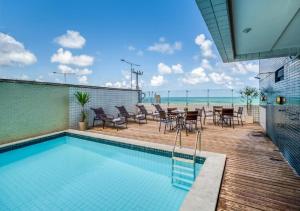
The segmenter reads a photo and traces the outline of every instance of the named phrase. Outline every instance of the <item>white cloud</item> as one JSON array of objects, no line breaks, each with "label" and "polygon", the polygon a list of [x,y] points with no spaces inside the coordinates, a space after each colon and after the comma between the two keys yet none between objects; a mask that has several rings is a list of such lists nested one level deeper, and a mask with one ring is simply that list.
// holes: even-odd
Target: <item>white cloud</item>
[{"label": "white cloud", "polygon": [[61,72],[62,73],[72,73],[78,75],[88,75],[93,73],[93,71],[87,68],[80,69],[78,68],[73,68],[69,66],[65,65],[59,65],[58,68]]},{"label": "white cloud", "polygon": [[107,87],[122,88],[130,88],[130,83],[126,83],[128,82],[124,80],[122,81],[110,82],[106,82],[105,85]]},{"label": "white cloud", "polygon": [[73,48],[78,49],[82,48],[85,44],[86,41],[84,37],[80,35],[80,33],[76,31],[68,30],[67,29],[67,33],[56,38],[55,37],[55,42],[62,46],[62,47],[69,48]]},{"label": "white cloud", "polygon": [[9,35],[0,32],[0,66],[15,66],[15,65],[19,66],[30,65],[36,63],[37,59],[34,54],[29,51],[25,49],[24,45],[13,37]]},{"label": "white cloud", "polygon": [[121,72],[123,77],[127,80],[130,80],[131,76],[130,71],[126,70],[122,70]]},{"label": "white cloud", "polygon": [[105,85],[107,87],[112,87],[113,85],[113,83],[111,82],[106,82]]},{"label": "white cloud", "polygon": [[199,67],[194,69],[189,73],[188,73],[181,79],[183,83],[187,84],[194,85],[210,81],[206,74],[204,69],[201,67]]},{"label": "white cloud", "polygon": [[158,72],[161,74],[171,74],[172,72],[171,66],[170,68],[168,65],[167,65],[163,63],[159,63],[157,67],[158,68]]},{"label": "white cloud", "polygon": [[170,74],[174,73],[175,74],[179,74],[183,73],[182,65],[181,64],[177,64],[170,66],[167,65],[161,62],[161,63],[158,64],[157,69],[158,67],[158,72],[161,74]]},{"label": "white cloud", "polygon": [[176,65],[172,65],[172,67],[171,67],[174,73],[176,74],[180,74],[184,72],[181,64],[174,64]]},{"label": "white cloud", "polygon": [[204,59],[202,59],[201,63],[201,67],[207,70],[212,70],[213,69],[209,61],[210,60]]},{"label": "white cloud", "polygon": [[88,75],[93,73],[93,71],[87,68],[83,68],[85,69],[78,69],[77,74],[78,75]]},{"label": "white cloud", "polygon": [[182,43],[178,41],[177,41],[172,44],[166,42],[165,38],[161,37],[159,40],[159,42],[155,43],[151,46],[149,46],[147,50],[150,51],[158,52],[164,54],[172,54],[176,51],[178,51],[182,49]]},{"label": "white cloud", "polygon": [[161,42],[165,42],[166,41],[165,37],[160,37],[159,40]]},{"label": "white cloud", "polygon": [[202,34],[198,35],[195,39],[195,43],[200,46],[201,52],[203,57],[205,57],[210,58],[216,56],[213,53],[212,48],[212,44],[213,44],[211,40],[207,39],[206,38],[204,34]]},{"label": "white cloud", "polygon": [[163,76],[161,75],[154,76],[156,75],[152,76],[152,77],[150,82],[151,86],[157,86],[155,87],[163,85],[166,81],[165,81]]},{"label": "white cloud", "polygon": [[67,65],[85,66],[89,66],[93,64],[94,60],[94,58],[90,56],[82,54],[82,55],[77,56],[73,56],[71,52],[62,48],[59,48],[56,53],[52,55],[51,60],[51,62],[55,62]]},{"label": "white cloud", "polygon": [[234,86],[234,84],[236,80],[232,78],[232,77],[225,74],[226,73],[222,73],[212,72],[214,73],[210,73],[209,76],[213,82],[220,85],[224,85],[227,88],[232,89]]},{"label": "white cloud", "polygon": [[131,45],[129,45],[128,48],[129,51],[134,52],[135,52],[137,56],[143,56],[144,54],[144,52],[143,51],[138,49],[135,47]]},{"label": "white cloud", "polygon": [[128,45],[128,50],[131,51],[135,51],[136,49],[134,46],[130,45],[129,47]]},{"label": "white cloud", "polygon": [[143,56],[144,54],[145,53],[141,50],[138,50],[137,53],[138,56]]},{"label": "white cloud", "polygon": [[24,74],[23,73],[20,77],[21,80],[29,80],[30,79],[28,75]]},{"label": "white cloud", "polygon": [[72,68],[66,65],[59,65],[58,68],[61,72],[62,73],[67,73],[65,74],[74,73],[77,72]]},{"label": "white cloud", "polygon": [[36,81],[41,82],[45,81],[42,79],[45,78],[41,75],[39,75],[35,80]]},{"label": "white cloud", "polygon": [[231,64],[233,65],[232,69],[233,73],[244,74],[253,72],[251,73],[258,73],[259,71],[259,65],[257,63],[253,62],[235,62]]},{"label": "white cloud", "polygon": [[84,75],[82,76],[77,77],[79,83],[82,84],[87,84],[88,82],[87,76]]}]

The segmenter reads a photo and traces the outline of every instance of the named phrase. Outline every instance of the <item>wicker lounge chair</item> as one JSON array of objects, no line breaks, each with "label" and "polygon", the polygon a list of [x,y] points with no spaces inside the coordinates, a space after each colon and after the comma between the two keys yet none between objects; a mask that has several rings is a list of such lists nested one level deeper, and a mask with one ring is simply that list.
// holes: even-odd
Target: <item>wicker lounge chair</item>
[{"label": "wicker lounge chair", "polygon": [[116,118],[112,115],[109,115],[105,113],[102,107],[98,107],[100,108],[91,108],[91,110],[93,110],[95,114],[95,116],[93,120],[93,128],[95,125],[95,121],[102,121],[103,129],[104,129],[106,123],[112,123],[117,130],[118,130],[118,126],[125,124],[125,125],[127,129],[127,121],[126,123],[125,118]]},{"label": "wicker lounge chair", "polygon": [[128,119],[131,119],[135,121],[139,121],[138,122],[140,125],[141,121],[145,120],[147,123],[146,116],[143,114],[137,114],[137,115],[131,112],[128,112],[124,106],[114,106],[118,109],[119,113],[119,117],[124,117],[126,122],[128,122]]},{"label": "wicker lounge chair", "polygon": [[153,120],[154,119],[154,115],[153,112],[148,112],[144,105],[136,105],[138,108],[140,112],[140,114],[146,115],[145,116],[147,122],[147,116],[152,116]]}]

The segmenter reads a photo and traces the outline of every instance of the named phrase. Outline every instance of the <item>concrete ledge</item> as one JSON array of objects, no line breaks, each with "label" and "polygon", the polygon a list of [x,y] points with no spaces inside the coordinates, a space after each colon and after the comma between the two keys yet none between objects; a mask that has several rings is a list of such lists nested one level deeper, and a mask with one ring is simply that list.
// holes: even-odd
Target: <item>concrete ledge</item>
[{"label": "concrete ledge", "polygon": [[[181,207],[181,210],[192,210],[211,211],[215,210],[217,205],[219,192],[226,160],[226,155],[222,154],[204,151],[197,151],[197,156],[205,158],[205,161],[193,185],[187,195]],[[105,135],[97,133],[69,129],[69,130],[62,131],[36,137],[2,145],[0,145],[0,150],[8,147],[9,148],[14,149],[14,146],[19,145],[23,143],[30,142],[34,142],[34,140],[40,139],[65,133],[69,133],[74,134],[96,138],[110,140],[123,143],[152,148],[163,150],[167,151],[172,152],[173,146],[161,144],[142,141],[131,139]],[[194,150],[189,148],[182,148],[179,152],[193,156]]]}]

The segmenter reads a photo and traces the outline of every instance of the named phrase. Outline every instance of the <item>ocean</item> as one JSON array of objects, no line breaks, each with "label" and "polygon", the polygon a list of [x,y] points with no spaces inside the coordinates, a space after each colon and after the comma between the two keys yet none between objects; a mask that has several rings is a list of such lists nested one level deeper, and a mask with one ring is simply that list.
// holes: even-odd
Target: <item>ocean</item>
[{"label": "ocean", "polygon": [[[208,97],[210,98],[204,97],[187,97],[189,98],[183,97],[161,97],[161,102],[159,103],[166,104],[170,103],[168,104],[186,105],[187,101],[189,105],[194,104],[209,105],[207,104],[214,105],[246,105],[246,101],[244,100],[240,97]],[[142,102],[145,103],[155,103],[155,98],[145,97]],[[252,105],[259,105],[259,98],[257,98],[253,100]]]}]

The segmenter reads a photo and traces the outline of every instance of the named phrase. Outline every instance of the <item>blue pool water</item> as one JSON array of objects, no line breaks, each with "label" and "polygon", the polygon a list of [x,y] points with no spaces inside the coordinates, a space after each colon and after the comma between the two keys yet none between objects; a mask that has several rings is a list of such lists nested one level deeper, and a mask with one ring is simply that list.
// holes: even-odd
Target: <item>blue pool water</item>
[{"label": "blue pool water", "polygon": [[[187,194],[188,191],[175,187],[171,183],[171,159],[167,157],[128,149],[67,136],[64,136],[48,141],[3,153],[0,153],[0,210],[178,210]],[[197,163],[197,174],[202,165]]]}]

